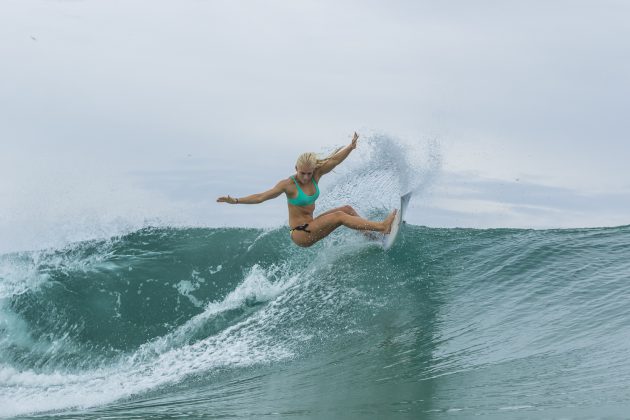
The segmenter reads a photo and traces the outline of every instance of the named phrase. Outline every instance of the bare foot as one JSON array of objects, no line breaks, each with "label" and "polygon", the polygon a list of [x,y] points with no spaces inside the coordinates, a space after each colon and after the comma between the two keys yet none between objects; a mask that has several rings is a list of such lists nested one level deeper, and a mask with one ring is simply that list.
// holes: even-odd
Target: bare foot
[{"label": "bare foot", "polygon": [[391,227],[398,209],[394,209],[383,222],[385,228],[383,232],[385,234],[389,234],[391,231]]}]

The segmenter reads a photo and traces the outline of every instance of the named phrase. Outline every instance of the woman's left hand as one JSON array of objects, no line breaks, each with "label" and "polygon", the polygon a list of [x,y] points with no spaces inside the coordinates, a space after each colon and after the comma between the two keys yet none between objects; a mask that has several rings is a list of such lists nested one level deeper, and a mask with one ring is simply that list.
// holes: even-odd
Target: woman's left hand
[{"label": "woman's left hand", "polygon": [[355,131],[354,133],[351,144],[350,143],[350,147],[353,151],[355,149],[357,145],[357,141],[359,136]]},{"label": "woman's left hand", "polygon": [[228,195],[229,196],[224,196],[220,197],[215,201],[220,202],[226,202],[230,204],[236,204],[238,203],[238,199],[236,198],[234,198]]}]

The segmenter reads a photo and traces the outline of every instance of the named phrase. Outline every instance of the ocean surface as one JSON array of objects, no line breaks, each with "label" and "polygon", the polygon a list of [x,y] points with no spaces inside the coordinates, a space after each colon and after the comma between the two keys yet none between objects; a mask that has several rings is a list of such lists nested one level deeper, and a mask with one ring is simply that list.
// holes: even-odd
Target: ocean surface
[{"label": "ocean surface", "polygon": [[68,244],[61,248],[0,255],[0,416],[20,418],[305,418],[414,418],[431,419],[628,418],[630,402],[630,227],[559,230],[487,230],[426,228],[407,224],[394,248],[386,252],[359,234],[344,229],[309,249],[292,246],[286,229],[145,228],[115,237]]}]

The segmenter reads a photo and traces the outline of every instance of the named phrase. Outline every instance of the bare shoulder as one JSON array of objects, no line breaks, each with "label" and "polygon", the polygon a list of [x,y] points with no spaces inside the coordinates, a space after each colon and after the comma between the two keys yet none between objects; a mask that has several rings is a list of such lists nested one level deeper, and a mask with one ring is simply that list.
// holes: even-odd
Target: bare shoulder
[{"label": "bare shoulder", "polygon": [[291,176],[290,176],[286,178],[281,180],[278,184],[284,186],[284,187],[289,186],[294,184],[293,180]]},{"label": "bare shoulder", "polygon": [[281,180],[277,183],[276,188],[282,189],[285,192],[293,186],[293,182],[290,176],[286,178]]}]

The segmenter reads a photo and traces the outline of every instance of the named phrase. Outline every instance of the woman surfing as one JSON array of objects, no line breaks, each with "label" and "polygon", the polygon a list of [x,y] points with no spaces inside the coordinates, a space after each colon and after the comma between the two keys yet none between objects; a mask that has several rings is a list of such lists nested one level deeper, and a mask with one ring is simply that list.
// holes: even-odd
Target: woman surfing
[{"label": "woman surfing", "polygon": [[231,204],[257,204],[278,197],[282,192],[286,195],[288,203],[290,235],[294,243],[302,247],[309,247],[327,236],[338,227],[342,225],[355,230],[382,232],[386,234],[390,232],[392,223],[397,210],[392,211],[382,222],[372,221],[363,218],[349,205],[331,209],[313,218],[315,203],[320,194],[318,183],[323,175],[327,174],[348,157],[351,151],[357,147],[358,135],[355,131],[351,142],[348,146],[341,148],[325,159],[317,159],[316,153],[304,153],[298,157],[295,168],[296,174],[282,180],[268,191],[239,198],[228,196],[219,197],[216,202],[225,202]]}]

